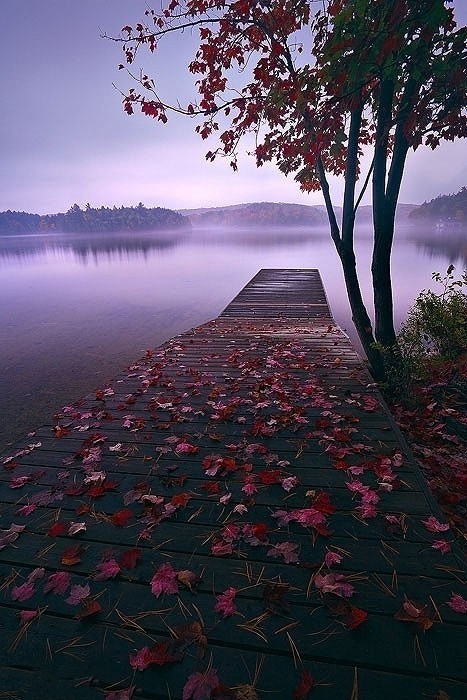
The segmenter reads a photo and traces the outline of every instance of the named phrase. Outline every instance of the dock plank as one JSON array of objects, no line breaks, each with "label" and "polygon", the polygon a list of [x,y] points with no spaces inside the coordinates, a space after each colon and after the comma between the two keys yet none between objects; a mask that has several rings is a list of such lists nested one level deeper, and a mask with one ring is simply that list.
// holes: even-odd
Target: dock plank
[{"label": "dock plank", "polygon": [[[181,700],[189,679],[213,680],[204,697],[242,700],[307,698],[302,680],[313,677],[309,698],[372,700],[424,698],[459,700],[466,695],[465,617],[448,606],[453,593],[465,597],[465,559],[448,530],[431,531],[425,523],[444,523],[424,479],[364,365],[345,334],[334,323],[318,270],[261,270],[217,317],[151,351],[94,393],[60,411],[59,415],[0,457],[0,618],[3,644],[0,653],[0,691],[11,698],[91,698]],[[56,591],[51,584],[61,580],[66,588]]]}]

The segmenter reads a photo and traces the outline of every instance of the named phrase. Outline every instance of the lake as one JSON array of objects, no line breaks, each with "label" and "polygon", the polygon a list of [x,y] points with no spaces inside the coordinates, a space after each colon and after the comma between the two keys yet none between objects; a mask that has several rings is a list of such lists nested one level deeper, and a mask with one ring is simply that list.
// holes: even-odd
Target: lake
[{"label": "lake", "polygon": [[[217,316],[235,295],[260,268],[319,268],[334,318],[358,346],[352,324],[339,262],[327,231],[292,229],[211,230],[113,234],[20,235],[0,237],[0,410],[0,448],[43,423],[62,406],[90,392],[142,355],[147,349],[158,345],[172,336]],[[423,234],[408,230],[399,232],[394,246],[393,265],[396,323],[400,323],[420,289],[432,286],[431,275],[434,271],[444,272],[451,262],[461,272],[467,260],[466,234],[425,230]],[[362,231],[358,236],[357,251],[365,298],[371,300],[371,284],[367,272],[371,255],[371,239]]]}]

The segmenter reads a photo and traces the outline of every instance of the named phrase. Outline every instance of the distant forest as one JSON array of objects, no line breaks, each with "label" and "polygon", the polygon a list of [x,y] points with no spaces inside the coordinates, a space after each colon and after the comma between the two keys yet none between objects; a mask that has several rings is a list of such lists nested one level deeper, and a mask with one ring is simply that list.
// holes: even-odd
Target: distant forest
[{"label": "distant forest", "polygon": [[78,204],[74,204],[67,212],[48,215],[42,215],[19,212],[8,211],[0,213],[0,234],[13,234],[47,232],[101,232],[134,231],[189,227],[190,223],[184,216],[172,210],[161,208],[147,208],[141,203],[136,207],[92,208],[89,204],[82,210]]},{"label": "distant forest", "polygon": [[409,215],[409,221],[415,223],[427,220],[452,224],[457,225],[467,225],[467,187],[464,186],[458,193],[449,195],[440,195],[432,200],[421,205],[412,211]]}]

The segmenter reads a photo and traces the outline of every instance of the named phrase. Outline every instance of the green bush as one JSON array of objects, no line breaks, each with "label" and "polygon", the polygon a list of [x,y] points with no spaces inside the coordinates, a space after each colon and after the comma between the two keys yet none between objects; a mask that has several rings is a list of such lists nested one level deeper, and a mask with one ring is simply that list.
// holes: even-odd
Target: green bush
[{"label": "green bush", "polygon": [[454,361],[467,351],[467,297],[462,288],[467,285],[467,271],[460,280],[453,277],[454,266],[450,264],[444,277],[437,273],[433,273],[432,279],[441,285],[441,291],[437,293],[431,290],[422,290],[408,314],[407,320],[402,326],[398,336],[398,341],[403,360],[414,374],[423,373],[423,369],[429,359],[436,359]]}]

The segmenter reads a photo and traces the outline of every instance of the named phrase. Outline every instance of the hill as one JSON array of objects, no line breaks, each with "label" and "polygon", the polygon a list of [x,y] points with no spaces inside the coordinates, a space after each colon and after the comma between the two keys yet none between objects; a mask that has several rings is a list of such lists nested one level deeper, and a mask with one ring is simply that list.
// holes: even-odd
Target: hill
[{"label": "hill", "polygon": [[[262,202],[260,203],[248,203],[219,207],[191,209],[183,209],[178,211],[188,218],[194,227],[219,227],[278,226],[285,227],[303,226],[310,227],[327,227],[328,222],[325,205],[306,205],[286,203]],[[357,224],[369,227],[372,223],[372,206],[363,206],[358,209],[357,216]],[[405,222],[409,213],[414,209],[415,205],[407,204],[399,204],[397,212],[397,223]],[[341,218],[342,212],[341,207],[335,207],[337,217]]]},{"label": "hill", "polygon": [[145,231],[173,228],[181,228],[190,226],[188,219],[175,211],[158,207],[154,208],[147,208],[140,204],[136,207],[91,208],[88,204],[83,210],[75,203],[67,212],[48,215],[42,215],[8,211],[0,213],[0,234],[13,234],[47,232],[100,232]]},{"label": "hill", "polygon": [[426,202],[410,213],[409,220],[413,223],[419,223],[423,221],[429,221],[439,223],[458,225],[467,225],[467,187],[463,186],[458,193],[447,195],[440,195],[428,202]]}]

